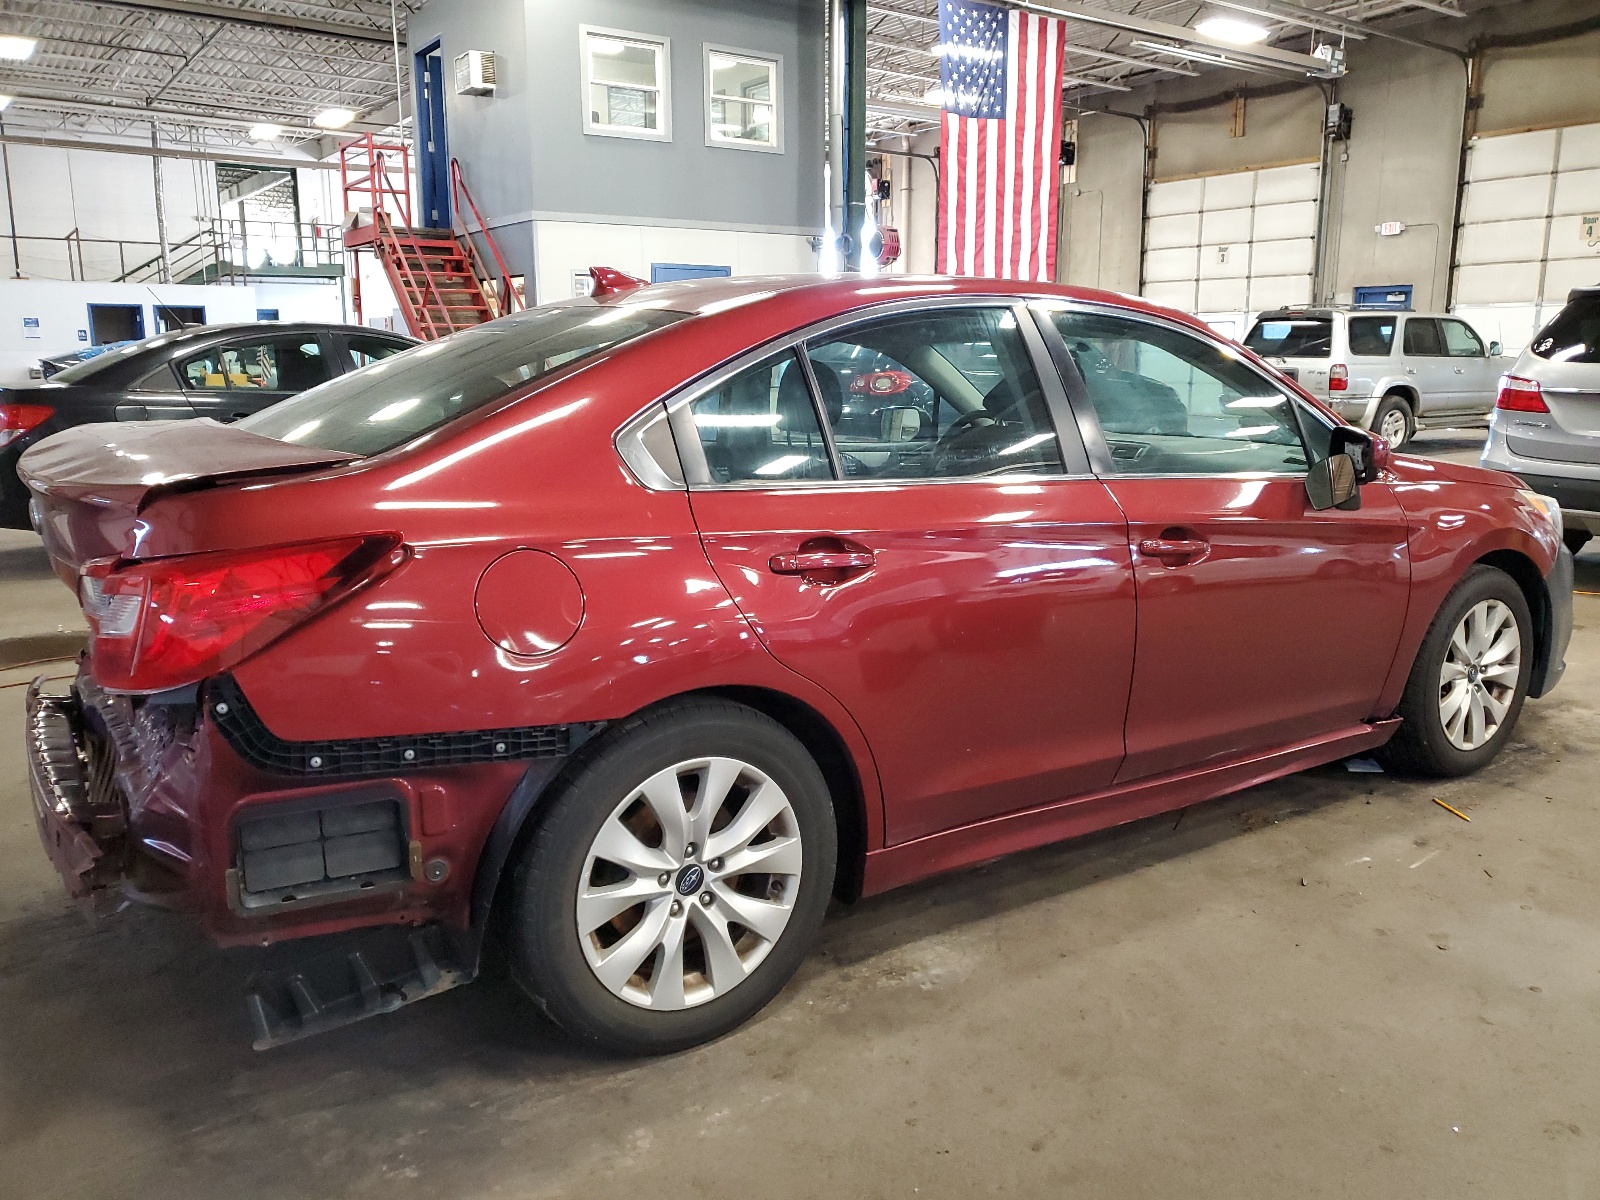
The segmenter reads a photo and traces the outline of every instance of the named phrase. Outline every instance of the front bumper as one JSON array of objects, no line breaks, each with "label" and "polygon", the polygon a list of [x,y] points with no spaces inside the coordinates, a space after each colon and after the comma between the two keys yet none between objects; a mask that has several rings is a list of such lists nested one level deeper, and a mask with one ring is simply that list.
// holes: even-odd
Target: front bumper
[{"label": "front bumper", "polygon": [[1562,546],[1546,582],[1549,604],[1548,651],[1540,656],[1530,682],[1529,695],[1536,698],[1546,695],[1559,683],[1566,669],[1565,655],[1569,645],[1573,628],[1574,558],[1570,551]]}]

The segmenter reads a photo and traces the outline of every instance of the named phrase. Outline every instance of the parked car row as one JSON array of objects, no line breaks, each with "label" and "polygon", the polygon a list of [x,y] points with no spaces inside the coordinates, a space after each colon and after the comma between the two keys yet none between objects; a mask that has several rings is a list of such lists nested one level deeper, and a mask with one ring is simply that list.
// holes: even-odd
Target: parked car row
[{"label": "parked car row", "polygon": [[[355,930],[391,930],[392,962],[364,948],[262,983],[250,1010],[263,1048],[416,1000],[472,978],[489,944],[542,1012],[578,1038],[637,1053],[681,1049],[733,1029],[772,999],[801,962],[830,902],[1199,801],[1326,761],[1377,751],[1395,768],[1452,776],[1481,768],[1507,744],[1524,701],[1557,685],[1571,628],[1572,564],[1557,503],[1501,472],[1398,455],[1271,366],[1190,318],[1122,296],[1049,285],[886,279],[713,279],[599,293],[518,313],[331,382],[231,424],[136,422],[67,429],[27,449],[20,462],[47,551],[88,617],[91,646],[68,693],[27,696],[30,771],[42,841],[74,896],[120,889],[191,911],[222,944],[260,944]],[[296,353],[348,365],[352,330],[276,342],[269,366],[241,346],[191,344],[114,376],[127,404],[196,403],[279,392]],[[1323,352],[1291,317],[1265,348]],[[1329,354],[1349,350],[1347,322],[1330,314]]]},{"label": "parked car row", "polygon": [[0,389],[0,527],[29,529],[28,495],[15,471],[19,456],[30,446],[60,430],[89,423],[165,420],[206,417],[226,422],[248,416],[318,384],[418,344],[410,338],[362,327],[274,322],[189,327],[107,350],[57,371],[42,383]]}]

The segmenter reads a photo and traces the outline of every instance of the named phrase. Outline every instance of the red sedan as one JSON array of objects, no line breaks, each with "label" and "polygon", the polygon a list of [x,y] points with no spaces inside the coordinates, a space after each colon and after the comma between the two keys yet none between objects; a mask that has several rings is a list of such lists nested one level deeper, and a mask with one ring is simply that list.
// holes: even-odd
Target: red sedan
[{"label": "red sedan", "polygon": [[[29,449],[21,467],[49,553],[89,616],[92,643],[69,695],[30,695],[28,730],[39,829],[72,894],[92,900],[115,889],[193,912],[219,943],[307,941],[304,964],[250,997],[260,1047],[392,1008],[474,977],[490,919],[500,918],[511,976],[573,1036],[640,1053],[682,1048],[731,1030],[774,997],[805,955],[828,903],[1202,800],[1345,756],[1379,751],[1395,766],[1450,776],[1478,769],[1505,746],[1524,701],[1558,682],[1571,626],[1571,567],[1556,505],[1497,472],[1399,456],[1194,319],[1109,293],[974,280],[707,280],[635,289],[601,271],[599,295],[521,313],[370,366],[240,422],[84,426]],[[918,419],[844,426],[838,363],[858,354],[918,382]]]}]

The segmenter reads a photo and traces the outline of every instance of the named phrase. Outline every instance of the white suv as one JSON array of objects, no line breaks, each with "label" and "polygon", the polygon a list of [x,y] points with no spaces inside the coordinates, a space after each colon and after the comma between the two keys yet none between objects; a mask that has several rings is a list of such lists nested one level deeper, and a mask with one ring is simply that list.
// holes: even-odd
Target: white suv
[{"label": "white suv", "polygon": [[1452,315],[1336,308],[1296,308],[1261,313],[1244,340],[1244,345],[1275,364],[1348,420],[1378,433],[1398,449],[1419,429],[1434,425],[1487,424],[1504,364],[1499,343],[1486,343],[1466,321]]}]

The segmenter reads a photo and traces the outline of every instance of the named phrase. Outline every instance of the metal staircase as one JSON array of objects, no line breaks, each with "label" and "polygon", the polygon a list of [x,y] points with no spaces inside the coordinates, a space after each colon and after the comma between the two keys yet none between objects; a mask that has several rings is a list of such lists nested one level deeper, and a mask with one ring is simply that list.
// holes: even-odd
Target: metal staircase
[{"label": "metal staircase", "polygon": [[[412,334],[424,340],[433,340],[483,323],[523,307],[522,299],[466,186],[457,160],[450,165],[458,228],[440,229],[412,225],[410,158],[404,143],[380,141],[370,134],[341,147],[341,175],[348,221],[343,243],[349,251],[371,250],[381,264]],[[492,278],[476,244],[481,238],[499,269],[499,281]],[[353,295],[358,321],[363,313],[359,270],[352,272]],[[466,227],[463,212],[470,211],[477,223],[476,231]]]}]

